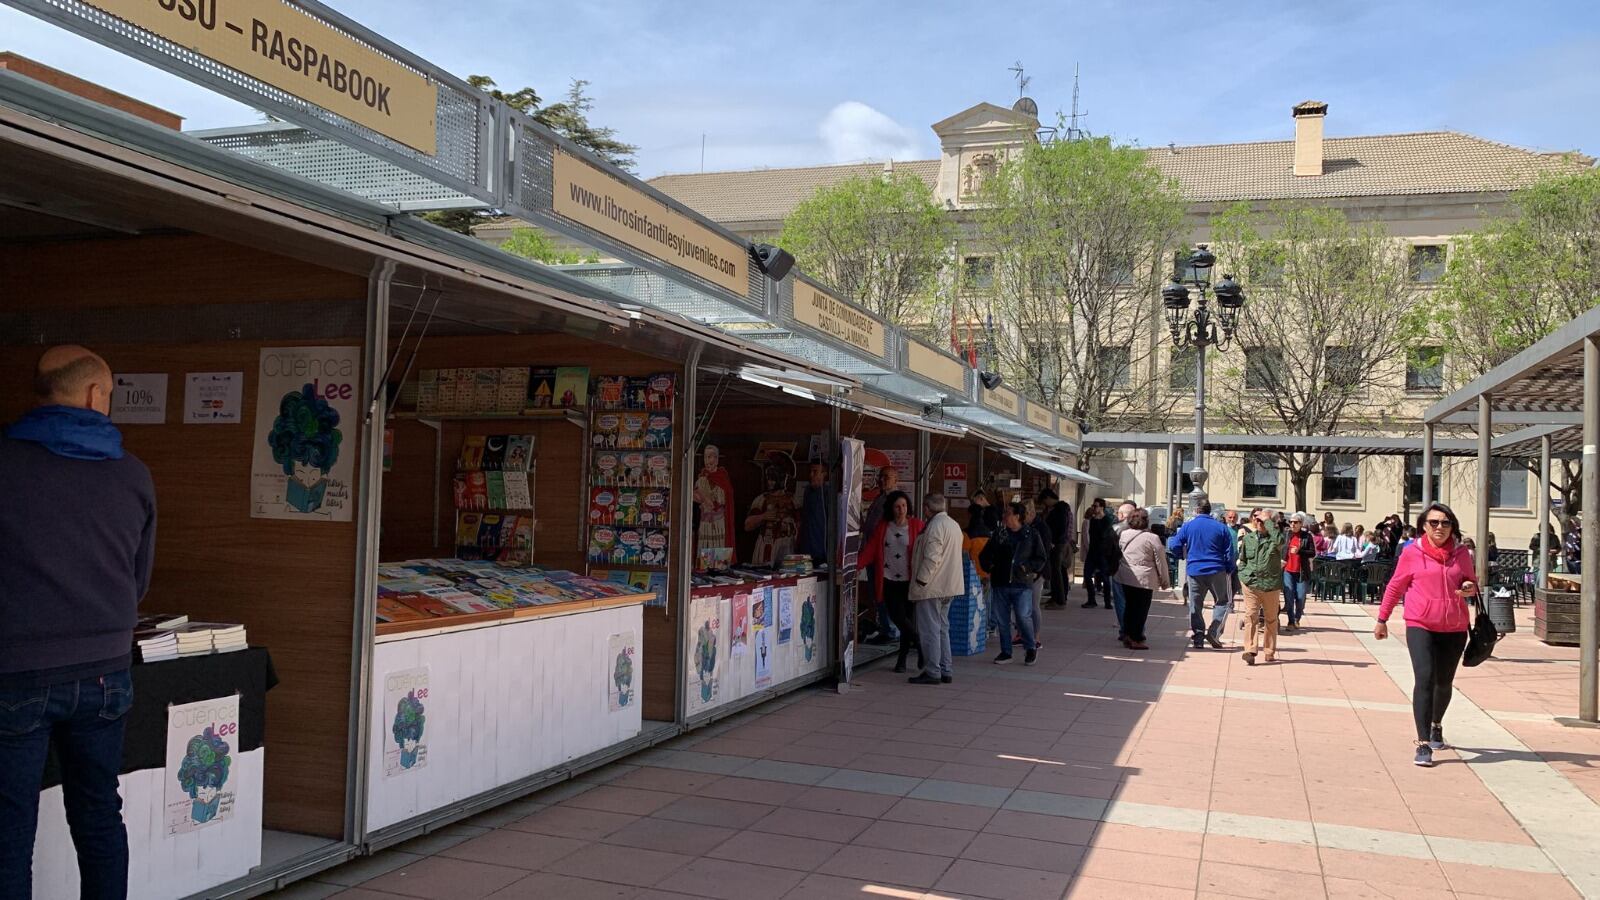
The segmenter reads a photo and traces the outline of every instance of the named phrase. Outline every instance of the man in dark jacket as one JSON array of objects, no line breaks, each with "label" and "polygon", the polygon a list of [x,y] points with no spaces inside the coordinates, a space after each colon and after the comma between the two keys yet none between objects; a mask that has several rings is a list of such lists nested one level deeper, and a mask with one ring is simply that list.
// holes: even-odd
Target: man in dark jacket
[{"label": "man in dark jacket", "polygon": [[1044,523],[1048,530],[1051,547],[1047,575],[1050,597],[1045,607],[1057,609],[1064,608],[1070,591],[1074,535],[1072,510],[1070,503],[1060,500],[1055,491],[1045,487],[1038,495],[1038,502],[1044,510]]},{"label": "man in dark jacket", "polygon": [[129,855],[118,790],[125,715],[133,700],[129,670],[137,604],[146,592],[152,571],[156,515],[154,487],[146,466],[122,449],[120,433],[108,417],[113,376],[105,361],[84,348],[68,346],[49,349],[41,358],[34,377],[39,405],[6,430],[0,446],[0,543],[4,549],[4,587],[0,595],[0,755],[0,893],[29,897],[39,796],[47,752],[53,740],[62,763],[63,799],[79,862],[82,897],[126,897]]},{"label": "man in dark jacket", "polygon": [[1001,528],[993,533],[980,555],[980,565],[989,572],[997,610],[998,632],[1001,651],[993,662],[1003,665],[1011,662],[1011,624],[1013,620],[1022,636],[1026,665],[1036,664],[1037,645],[1032,622],[1032,582],[1041,576],[1048,562],[1043,542],[1033,528],[1025,523],[1026,508],[1022,503],[1012,502],[1004,509]]}]

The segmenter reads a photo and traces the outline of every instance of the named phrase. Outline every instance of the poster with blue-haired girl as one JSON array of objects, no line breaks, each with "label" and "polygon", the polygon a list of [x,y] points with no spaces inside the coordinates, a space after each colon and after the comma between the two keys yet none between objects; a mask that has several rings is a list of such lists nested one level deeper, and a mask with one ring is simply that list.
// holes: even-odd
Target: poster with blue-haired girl
[{"label": "poster with blue-haired girl", "polygon": [[261,349],[258,373],[252,477],[252,517],[328,521],[352,521],[353,515],[352,490],[359,424],[363,403],[360,347],[282,347]]},{"label": "poster with blue-haired girl", "polygon": [[180,834],[221,823],[231,818],[234,807],[236,776],[233,763],[239,751],[239,695],[169,706],[164,798],[166,835]]}]

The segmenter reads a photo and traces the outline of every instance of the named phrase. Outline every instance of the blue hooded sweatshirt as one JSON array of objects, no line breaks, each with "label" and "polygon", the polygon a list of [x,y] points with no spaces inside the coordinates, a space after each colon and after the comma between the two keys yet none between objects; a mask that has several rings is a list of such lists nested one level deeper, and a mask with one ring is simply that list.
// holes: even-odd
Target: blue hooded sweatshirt
[{"label": "blue hooded sweatshirt", "polygon": [[123,450],[120,433],[107,417],[91,410],[47,405],[24,415],[0,440],[0,598],[0,687],[28,688],[100,676],[129,666],[138,603],[149,586],[154,556],[156,501],[152,478],[143,463]]}]

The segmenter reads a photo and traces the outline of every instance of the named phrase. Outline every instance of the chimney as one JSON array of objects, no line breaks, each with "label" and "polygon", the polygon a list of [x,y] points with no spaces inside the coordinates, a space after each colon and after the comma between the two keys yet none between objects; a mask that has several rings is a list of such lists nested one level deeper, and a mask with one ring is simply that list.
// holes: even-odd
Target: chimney
[{"label": "chimney", "polygon": [[1319,176],[1323,174],[1323,129],[1328,105],[1319,101],[1305,101],[1295,106],[1292,111],[1295,123],[1294,164],[1293,171],[1295,176]]}]

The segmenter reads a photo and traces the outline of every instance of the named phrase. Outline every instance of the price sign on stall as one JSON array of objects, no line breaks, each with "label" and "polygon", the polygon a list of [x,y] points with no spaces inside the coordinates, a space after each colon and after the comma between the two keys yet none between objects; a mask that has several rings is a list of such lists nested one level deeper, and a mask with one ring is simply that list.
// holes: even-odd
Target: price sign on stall
[{"label": "price sign on stall", "polygon": [[968,498],[968,465],[963,463],[945,463],[943,467],[943,492],[947,498]]},{"label": "price sign on stall", "polygon": [[113,422],[120,424],[165,424],[168,375],[164,373],[147,373],[143,374],[117,374],[113,376],[113,384],[110,417]]}]

